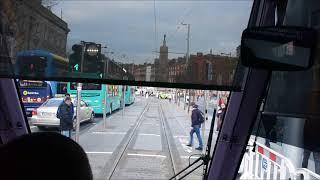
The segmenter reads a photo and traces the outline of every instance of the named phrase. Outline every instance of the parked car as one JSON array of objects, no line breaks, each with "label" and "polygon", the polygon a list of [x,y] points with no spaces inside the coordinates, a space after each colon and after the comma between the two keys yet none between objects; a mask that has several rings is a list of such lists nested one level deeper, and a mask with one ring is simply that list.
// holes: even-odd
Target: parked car
[{"label": "parked car", "polygon": [[[32,114],[31,121],[32,125],[36,126],[40,129],[44,128],[45,127],[59,127],[60,125],[60,121],[61,120],[56,117],[56,113],[59,105],[63,102],[63,98],[53,98],[49,99],[40,106],[39,108],[32,112]],[[88,106],[88,104],[83,101],[81,101],[80,114],[80,123],[87,121],[93,121],[94,119],[94,113],[93,108]],[[76,101],[73,101],[74,107],[74,120],[76,117],[76,105],[77,105]]]}]

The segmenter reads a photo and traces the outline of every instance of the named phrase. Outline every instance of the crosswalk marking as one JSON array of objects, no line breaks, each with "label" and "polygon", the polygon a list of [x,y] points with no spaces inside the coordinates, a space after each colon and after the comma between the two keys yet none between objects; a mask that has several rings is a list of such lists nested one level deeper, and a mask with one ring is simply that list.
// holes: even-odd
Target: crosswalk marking
[{"label": "crosswalk marking", "polygon": [[125,132],[103,132],[95,131],[97,132],[92,132],[92,134],[100,134],[113,135],[124,135],[127,133]]},{"label": "crosswalk marking", "polygon": [[114,152],[86,152],[86,154],[112,154]]},{"label": "crosswalk marking", "polygon": [[167,157],[163,155],[149,154],[145,154],[131,153],[126,154],[129,156],[133,156],[148,157],[152,157],[161,158],[165,158]]},{"label": "crosswalk marking", "polygon": [[152,134],[144,133],[139,133],[139,135],[148,136],[159,136],[157,137],[161,136],[157,134]]}]

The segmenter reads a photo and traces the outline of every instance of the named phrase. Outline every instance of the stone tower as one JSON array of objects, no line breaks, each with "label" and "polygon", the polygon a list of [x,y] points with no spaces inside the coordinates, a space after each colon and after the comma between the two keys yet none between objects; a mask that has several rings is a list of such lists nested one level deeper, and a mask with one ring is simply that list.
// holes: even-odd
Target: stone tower
[{"label": "stone tower", "polygon": [[154,79],[158,82],[168,82],[168,48],[166,44],[166,35],[164,35],[163,43],[161,47],[160,45],[160,50],[159,59],[157,63],[156,64],[156,79]]}]

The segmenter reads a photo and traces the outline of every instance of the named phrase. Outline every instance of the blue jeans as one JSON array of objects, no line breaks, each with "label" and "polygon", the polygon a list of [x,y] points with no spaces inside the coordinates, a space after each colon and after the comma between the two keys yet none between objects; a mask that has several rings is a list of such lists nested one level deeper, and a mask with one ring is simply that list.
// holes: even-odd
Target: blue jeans
[{"label": "blue jeans", "polygon": [[190,132],[190,139],[189,144],[192,145],[193,145],[193,134],[196,133],[199,143],[199,147],[202,148],[203,146],[202,138],[200,132],[200,125],[197,125],[193,126]]},{"label": "blue jeans", "polygon": [[61,134],[67,137],[71,138],[71,130],[63,130],[62,129]]}]

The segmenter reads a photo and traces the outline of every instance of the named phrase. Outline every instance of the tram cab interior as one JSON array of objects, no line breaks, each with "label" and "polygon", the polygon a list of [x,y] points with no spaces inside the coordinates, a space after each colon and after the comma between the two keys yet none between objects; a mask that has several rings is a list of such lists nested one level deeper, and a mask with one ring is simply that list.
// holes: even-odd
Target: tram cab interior
[{"label": "tram cab interior", "polygon": [[[102,78],[76,74],[66,74],[59,72],[51,77],[46,75],[40,76],[33,72],[21,74],[17,74],[11,62],[9,48],[1,49],[0,76],[0,179],[93,179],[89,163],[85,153],[77,143],[72,140],[53,133],[31,133],[27,118],[20,97],[16,79],[57,80],[67,80],[71,82],[94,83],[101,84],[110,83],[122,85],[167,87],[174,88],[217,90],[230,91],[226,113],[216,142],[209,154],[208,167],[203,179],[218,180],[222,179],[229,180],[238,178],[249,179],[259,178],[263,179],[300,178],[311,174],[316,179],[320,179],[320,141],[319,137],[320,127],[320,53],[319,45],[320,19],[320,0],[254,0],[248,20],[247,28],[243,31],[241,39],[241,53],[239,62],[233,78],[233,82],[228,84],[211,84],[206,81],[200,81],[196,82],[187,80],[176,83],[161,81],[138,81],[123,79]],[[266,158],[266,166],[259,167],[256,171],[266,168],[262,175],[255,174],[255,165],[259,158],[250,165],[250,153],[261,153],[269,151],[268,155],[263,155],[260,159]],[[272,161],[277,161],[281,158],[285,162],[289,159],[291,171],[282,176],[275,170],[276,165],[270,169]],[[0,11],[6,12],[8,6],[0,6]],[[38,158],[45,157],[47,152],[55,155],[50,158]],[[65,158],[69,158],[68,164],[62,162]],[[4,36],[4,30],[0,32]],[[245,163],[246,157],[249,163]]]}]

